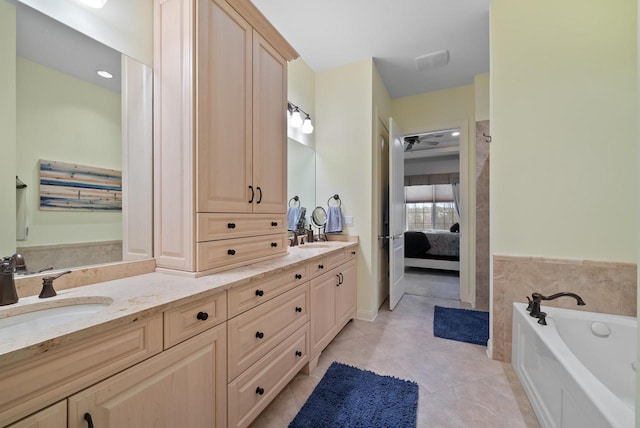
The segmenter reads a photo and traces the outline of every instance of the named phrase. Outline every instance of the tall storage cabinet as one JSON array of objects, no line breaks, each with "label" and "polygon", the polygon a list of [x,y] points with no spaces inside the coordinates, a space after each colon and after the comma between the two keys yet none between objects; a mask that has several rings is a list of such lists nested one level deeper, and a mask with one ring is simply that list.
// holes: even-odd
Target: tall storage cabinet
[{"label": "tall storage cabinet", "polygon": [[155,7],[155,190],[155,250],[157,265],[162,268],[209,273],[286,253],[286,146],[287,62],[298,55],[248,0],[156,0]]}]

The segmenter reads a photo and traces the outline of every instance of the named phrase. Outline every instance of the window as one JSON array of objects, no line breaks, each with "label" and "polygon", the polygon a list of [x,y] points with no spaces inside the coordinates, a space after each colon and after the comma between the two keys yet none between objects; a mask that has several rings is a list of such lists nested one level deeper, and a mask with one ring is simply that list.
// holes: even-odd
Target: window
[{"label": "window", "polygon": [[449,230],[452,225],[460,221],[457,213],[453,199],[453,193],[451,185],[440,185],[409,186],[405,187],[407,224],[408,230],[419,230],[432,229]]}]

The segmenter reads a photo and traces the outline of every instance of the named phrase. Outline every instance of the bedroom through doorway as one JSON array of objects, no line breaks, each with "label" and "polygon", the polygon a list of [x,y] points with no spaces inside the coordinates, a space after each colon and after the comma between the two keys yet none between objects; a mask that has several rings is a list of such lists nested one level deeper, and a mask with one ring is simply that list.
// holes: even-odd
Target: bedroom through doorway
[{"label": "bedroom through doorway", "polygon": [[461,229],[467,229],[461,223],[462,199],[460,195],[460,128],[449,128],[435,131],[404,135],[403,140],[405,149],[404,156],[404,174],[405,210],[407,229],[405,233],[405,293],[455,301],[461,300],[460,273],[460,247]]}]

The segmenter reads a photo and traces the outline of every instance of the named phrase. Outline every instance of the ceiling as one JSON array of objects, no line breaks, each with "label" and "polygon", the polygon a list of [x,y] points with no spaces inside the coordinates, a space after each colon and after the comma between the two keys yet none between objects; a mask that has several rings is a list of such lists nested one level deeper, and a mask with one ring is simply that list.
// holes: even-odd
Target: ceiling
[{"label": "ceiling", "polygon": [[[77,78],[119,93],[121,91],[120,70],[121,54],[116,51],[49,17],[21,3],[16,2],[16,45],[17,55],[39,64],[73,76]],[[106,79],[96,75],[98,70],[107,70],[113,75],[113,79]]]},{"label": "ceiling", "polygon": [[[300,54],[302,59],[316,72],[372,57],[392,98],[397,98],[471,84],[475,75],[489,71],[489,0],[403,0],[396,2],[385,0],[330,0],[301,2],[294,0],[251,0],[256,6]],[[450,60],[448,65],[419,72],[416,68],[415,57],[448,49]]]},{"label": "ceiling", "polygon": [[[404,146],[405,150],[404,155],[405,160],[416,159],[430,157],[438,157],[457,158],[459,155],[459,129],[447,129],[433,132],[417,134],[411,134],[404,137]],[[457,133],[457,135],[452,134]]]}]

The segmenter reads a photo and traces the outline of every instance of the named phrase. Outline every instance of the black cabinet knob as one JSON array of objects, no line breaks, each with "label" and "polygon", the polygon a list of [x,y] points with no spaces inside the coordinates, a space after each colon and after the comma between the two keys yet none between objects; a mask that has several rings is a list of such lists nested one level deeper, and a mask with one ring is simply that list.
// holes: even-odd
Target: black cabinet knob
[{"label": "black cabinet knob", "polygon": [[295,278],[297,279],[301,279],[302,277],[302,275],[300,274],[295,274]]},{"label": "black cabinet knob", "polygon": [[271,222],[271,226],[276,227],[278,226],[278,222]]},{"label": "black cabinet knob", "polygon": [[271,245],[271,247],[276,247],[278,246],[277,242],[272,242]]},{"label": "black cabinet knob", "polygon": [[259,339],[265,338],[264,337],[264,333],[259,331],[257,331],[255,337]]},{"label": "black cabinet knob", "polygon": [[264,392],[264,388],[258,387],[256,389],[256,394],[261,395],[263,395],[265,391]]},{"label": "black cabinet knob", "polygon": [[295,311],[299,313],[302,312],[302,308],[301,307],[297,307],[296,306]]},{"label": "black cabinet knob", "polygon": [[323,264],[319,264],[318,267],[320,269],[324,269],[324,265]]},{"label": "black cabinet knob", "polygon": [[87,423],[89,428],[94,428],[93,422],[90,413],[85,413],[84,415],[84,419]]},{"label": "black cabinet knob", "polygon": [[235,255],[236,253],[236,251],[232,249],[229,249],[227,252],[228,255]]},{"label": "black cabinet knob", "polygon": [[356,251],[351,251],[351,254],[354,255],[356,254]]},{"label": "black cabinet knob", "polygon": [[296,353],[295,353],[297,357],[301,357],[302,356],[302,352],[300,351],[296,351]]},{"label": "black cabinet knob", "polygon": [[235,223],[228,223],[227,226],[230,229],[235,229],[236,225]]},{"label": "black cabinet knob", "polygon": [[264,291],[259,289],[258,288],[255,292],[255,295],[258,296],[262,296],[264,295]]},{"label": "black cabinet knob", "polygon": [[208,313],[206,312],[201,312],[203,311],[199,312],[198,313],[196,317],[199,321],[200,320],[204,321],[208,319]]}]

